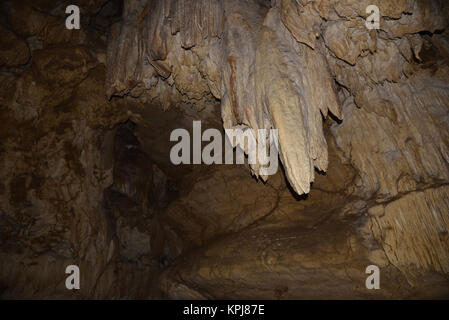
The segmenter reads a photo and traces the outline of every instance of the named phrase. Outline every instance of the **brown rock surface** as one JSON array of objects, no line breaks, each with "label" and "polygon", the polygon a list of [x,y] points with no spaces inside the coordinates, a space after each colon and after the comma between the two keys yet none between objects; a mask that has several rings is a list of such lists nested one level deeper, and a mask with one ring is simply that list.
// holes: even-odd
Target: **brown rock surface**
[{"label": "brown rock surface", "polygon": [[[406,298],[449,298],[449,188],[449,52],[448,5],[441,0],[361,1],[284,0],[268,1],[206,0],[72,1],[82,9],[81,30],[65,29],[65,5],[45,0],[2,1],[0,19],[0,298],[191,298],[195,299]],[[239,129],[279,129],[279,171],[271,177],[259,175],[260,164],[230,165],[174,165],[170,160],[170,133],[178,127],[191,131],[193,120],[202,120],[202,128]],[[365,29],[366,5],[378,4],[381,15],[380,31]],[[66,266],[74,264],[81,268],[81,290],[66,290]],[[368,290],[365,286],[367,265],[377,265],[381,271],[381,290]]]},{"label": "brown rock surface", "polygon": [[0,46],[0,66],[13,67],[23,65],[29,61],[30,55],[29,49],[25,41],[22,40],[18,37],[11,31],[1,26],[0,27],[0,37],[1,41]]}]

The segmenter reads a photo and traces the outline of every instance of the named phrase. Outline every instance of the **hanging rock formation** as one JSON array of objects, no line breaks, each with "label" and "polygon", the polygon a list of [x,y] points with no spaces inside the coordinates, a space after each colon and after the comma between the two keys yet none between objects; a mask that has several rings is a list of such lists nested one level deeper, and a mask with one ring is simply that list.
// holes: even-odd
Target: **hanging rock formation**
[{"label": "hanging rock formation", "polygon": [[[43,0],[10,0],[0,3],[0,263],[0,298],[228,298],[233,299],[364,298],[449,298],[449,6],[445,0],[126,0],[73,0],[81,9],[81,30],[65,29],[65,3]],[[177,128],[191,129],[193,120],[201,120],[203,129],[259,129],[278,129],[281,167],[274,176],[258,175],[262,165],[173,165],[170,161],[170,133]],[[72,291],[65,288],[66,265],[81,267],[81,289]],[[365,288],[366,266],[375,265],[381,269],[381,290],[369,290]],[[366,29],[367,5],[378,5],[381,16],[379,31]]]},{"label": "hanging rock formation", "polygon": [[[279,153],[289,181],[298,194],[308,193],[315,174],[314,168],[325,172],[328,165],[327,148],[322,129],[322,116],[326,117],[329,109],[336,117],[341,118],[342,114],[323,48],[314,50],[316,34],[312,40],[298,42],[282,21],[281,16],[289,22],[290,18],[284,7],[291,4],[284,2],[270,9],[267,3],[252,1],[150,1],[139,11],[138,2],[129,2],[126,6],[123,22],[115,26],[108,52],[108,67],[107,92],[111,95],[137,91],[142,87],[149,91],[145,94],[151,97],[154,92],[164,91],[162,101],[166,100],[165,95],[167,91],[181,100],[196,104],[196,100],[208,99],[212,96],[220,100],[224,129],[238,128],[266,129],[275,128],[279,130]],[[318,16],[313,28],[318,28],[322,21]],[[258,175],[258,163],[252,166],[253,173]],[[132,57],[123,63],[123,57]]]}]

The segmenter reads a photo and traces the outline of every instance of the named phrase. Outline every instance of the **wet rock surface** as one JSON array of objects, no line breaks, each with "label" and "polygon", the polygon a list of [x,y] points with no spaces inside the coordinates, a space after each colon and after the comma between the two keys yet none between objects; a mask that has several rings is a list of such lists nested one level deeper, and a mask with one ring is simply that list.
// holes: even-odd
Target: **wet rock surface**
[{"label": "wet rock surface", "polygon": [[[0,298],[108,298],[230,299],[373,298],[449,298],[449,150],[449,59],[448,6],[445,1],[404,0],[400,1],[255,1],[182,0],[164,1],[72,1],[81,8],[81,30],[65,29],[65,7],[52,1],[2,1],[0,21]],[[193,120],[201,120],[203,129],[249,128],[254,129],[279,128],[279,154],[282,165],[274,176],[258,176],[260,164],[228,165],[173,165],[170,160],[170,133],[177,128],[192,130]],[[381,270],[381,290],[367,290],[365,268],[376,264]],[[382,17],[379,30],[367,30],[365,23],[367,5],[378,5]],[[78,265],[81,272],[80,290],[66,290],[67,265]]]}]

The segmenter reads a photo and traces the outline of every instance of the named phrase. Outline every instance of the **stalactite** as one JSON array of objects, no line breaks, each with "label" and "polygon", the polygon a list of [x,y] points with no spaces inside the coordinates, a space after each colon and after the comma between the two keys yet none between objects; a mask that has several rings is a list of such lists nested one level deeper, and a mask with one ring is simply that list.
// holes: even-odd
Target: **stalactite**
[{"label": "stalactite", "polygon": [[[199,1],[188,1],[178,0],[167,3],[163,1],[149,1],[143,29],[139,33],[138,43],[142,43],[146,51],[138,50],[128,41],[134,34],[136,10],[127,10],[119,34],[114,33],[109,51],[109,73],[106,91],[110,94],[123,94],[125,89],[136,85],[141,79],[129,73],[137,67],[137,73],[152,76],[158,75],[172,83],[182,95],[187,95],[189,99],[199,100],[210,93],[221,100],[223,124],[226,129],[242,126],[254,129],[279,129],[279,145],[280,157],[286,169],[288,179],[298,194],[309,193],[310,183],[314,181],[314,167],[325,172],[327,168],[327,148],[322,129],[322,116],[327,117],[328,109],[339,119],[342,115],[326,59],[320,49],[313,50],[315,35],[306,42],[309,46],[296,41],[294,35],[283,25],[281,17],[286,18],[286,11],[275,8],[268,9],[255,2],[203,0]],[[117,72],[118,58],[125,56],[135,57],[122,72]],[[154,67],[154,72],[138,70],[150,67],[141,63],[146,60]],[[259,163],[252,165],[253,174],[258,175]],[[191,79],[194,74],[201,75],[196,79]],[[202,66],[205,60],[208,67]]]}]

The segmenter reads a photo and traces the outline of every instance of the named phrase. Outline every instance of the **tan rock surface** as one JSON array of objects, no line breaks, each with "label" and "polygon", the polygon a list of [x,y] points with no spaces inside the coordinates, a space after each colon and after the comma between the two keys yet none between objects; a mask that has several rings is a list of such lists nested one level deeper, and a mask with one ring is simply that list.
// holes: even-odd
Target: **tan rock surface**
[{"label": "tan rock surface", "polygon": [[[448,194],[449,170],[448,132],[449,76],[448,4],[440,0],[360,1],[285,0],[267,1],[171,0],[125,1],[122,12],[119,1],[75,1],[82,13],[81,30],[71,31],[64,28],[65,4],[48,0],[2,1],[0,16],[0,298],[248,298],[288,299],[307,298],[449,298]],[[259,165],[174,165],[169,159],[171,131],[176,128],[190,129],[194,120],[202,120],[203,129],[256,128],[278,128],[281,167],[275,176],[258,176]],[[77,264],[81,271],[81,290],[71,291],[65,289],[65,266]],[[379,31],[365,29],[366,5],[378,4],[382,18]],[[373,263],[381,269],[381,290],[367,290],[365,268]]]}]

